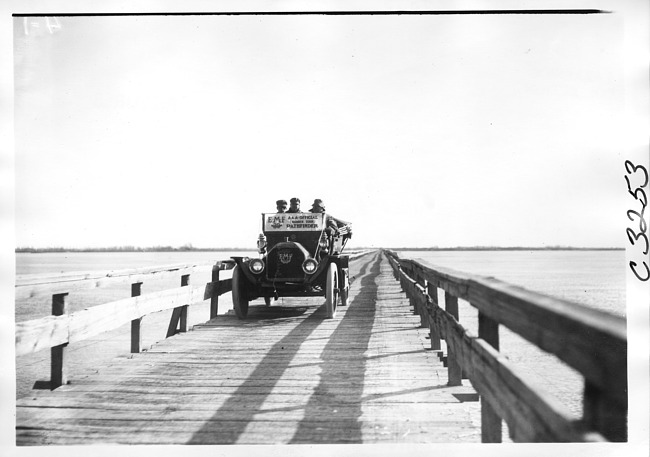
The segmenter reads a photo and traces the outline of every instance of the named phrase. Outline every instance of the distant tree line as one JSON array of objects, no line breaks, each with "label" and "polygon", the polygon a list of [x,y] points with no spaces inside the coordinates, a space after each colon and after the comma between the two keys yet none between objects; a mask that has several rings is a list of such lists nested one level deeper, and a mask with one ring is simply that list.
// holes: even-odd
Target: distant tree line
[{"label": "distant tree line", "polygon": [[550,251],[567,251],[578,250],[595,251],[624,250],[624,248],[608,247],[580,247],[558,246],[534,247],[509,247],[487,246],[469,246],[467,247],[400,247],[390,248],[391,250],[398,251]]},{"label": "distant tree line", "polygon": [[242,248],[238,247],[216,248],[201,248],[193,247],[190,243],[179,247],[165,246],[139,247],[133,246],[98,247],[96,248],[75,248],[53,247],[40,248],[26,247],[20,247],[15,249],[15,253],[47,253],[70,252],[148,252],[190,252],[207,251],[211,252],[226,251],[252,251],[256,248]]}]

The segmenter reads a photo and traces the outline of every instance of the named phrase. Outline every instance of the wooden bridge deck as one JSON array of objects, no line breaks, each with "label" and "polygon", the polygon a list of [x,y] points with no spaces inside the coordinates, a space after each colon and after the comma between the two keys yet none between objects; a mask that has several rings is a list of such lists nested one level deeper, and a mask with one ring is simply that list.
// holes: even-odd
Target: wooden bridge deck
[{"label": "wooden bridge deck", "polygon": [[286,299],[268,308],[260,301],[252,303],[246,322],[226,314],[183,334],[164,340],[149,350],[99,368],[97,373],[51,391],[37,391],[17,403],[17,445],[125,443],[132,444],[216,444],[481,442],[479,402],[466,379],[461,387],[447,387],[447,370],[434,352],[429,351],[428,329],[421,328],[386,259],[379,252],[351,262],[352,283],[349,307],[339,307],[336,319],[326,319],[322,298]]}]

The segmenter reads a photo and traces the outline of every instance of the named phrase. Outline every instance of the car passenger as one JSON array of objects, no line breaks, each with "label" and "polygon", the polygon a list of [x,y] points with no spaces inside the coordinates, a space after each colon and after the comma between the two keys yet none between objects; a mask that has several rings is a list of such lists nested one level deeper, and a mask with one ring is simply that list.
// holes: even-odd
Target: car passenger
[{"label": "car passenger", "polygon": [[277,200],[276,203],[277,213],[284,213],[287,209],[287,201],[282,199],[281,200]]},{"label": "car passenger", "polygon": [[288,213],[296,213],[301,212],[300,209],[300,199],[298,198],[291,198],[290,201],[290,205],[289,210],[285,211]]},{"label": "car passenger", "polygon": [[[338,219],[330,215],[327,215],[326,225],[328,234],[332,235],[340,233],[338,229],[349,225],[349,223]],[[323,201],[320,199],[315,199],[309,212],[316,213],[325,213],[325,207]],[[351,230],[350,232],[349,232],[351,237]]]},{"label": "car passenger", "polygon": [[325,212],[325,207],[322,200],[320,199],[315,199],[311,209],[309,211],[313,213],[320,213]]}]

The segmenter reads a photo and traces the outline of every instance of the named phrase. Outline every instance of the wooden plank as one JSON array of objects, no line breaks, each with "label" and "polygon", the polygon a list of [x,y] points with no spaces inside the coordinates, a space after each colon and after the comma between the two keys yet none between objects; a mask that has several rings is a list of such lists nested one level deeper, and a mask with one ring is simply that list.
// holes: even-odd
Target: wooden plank
[{"label": "wooden plank", "polygon": [[[149,425],[153,426],[154,422],[166,425],[172,430],[176,421],[193,422],[220,422],[245,420],[250,413],[242,410],[235,405],[231,408],[219,410],[219,417],[215,416],[214,404],[208,409],[199,404],[189,408],[185,404],[173,405],[145,405],[144,410],[139,403],[137,408],[129,408],[125,405],[118,409],[106,408],[70,407],[43,409],[39,412],[39,407],[21,409],[21,420],[28,420],[31,428],[44,427],[53,428],[50,423],[84,424],[110,427],[119,425],[114,421],[151,421]],[[313,406],[313,421],[319,420],[315,417],[321,415],[324,422],[354,419],[369,421],[387,420],[396,421],[405,416],[422,424],[435,422],[439,426],[466,425],[466,421],[462,418],[457,421],[431,417],[432,406],[425,404],[392,404],[388,403],[361,405],[354,403],[337,405],[335,418],[326,416],[332,416],[331,402],[324,396],[319,398],[321,403]],[[304,408],[261,408],[254,413],[263,421],[286,422],[299,422],[304,416]],[[458,404],[449,404],[445,405],[435,405],[439,412],[453,414],[458,412]]]},{"label": "wooden plank", "polygon": [[486,400],[498,415],[506,420],[511,434],[516,441],[561,442],[604,441],[604,437],[598,433],[590,431],[576,421],[561,403],[541,386],[535,384],[533,380],[528,379],[524,380],[501,354],[480,338],[467,338],[464,329],[455,329],[449,333],[454,345],[464,346],[462,362],[464,370],[468,370],[473,385],[481,396]]},{"label": "wooden plank", "polygon": [[[440,310],[435,316],[438,325],[445,329],[445,337],[451,350],[457,354],[458,360],[482,398],[482,405],[486,405],[492,410],[487,419],[493,421],[495,417],[504,418],[508,424],[511,434],[516,441],[549,441],[554,442],[601,441],[605,438],[596,432],[592,432],[578,425],[576,421],[559,401],[529,379],[523,380],[496,349],[481,339],[474,337],[447,313]],[[492,430],[488,434],[494,439],[496,431]]]},{"label": "wooden plank", "polygon": [[[99,288],[110,284],[143,282],[147,280],[168,278],[186,274],[211,271],[215,262],[205,262],[203,263],[177,264],[171,265],[147,267],[132,269],[91,272],[75,272],[52,275],[21,275],[16,277],[15,294],[16,300],[67,292],[69,293],[80,290]],[[234,268],[234,262],[225,260],[217,262],[222,270]]]},{"label": "wooden plank", "polygon": [[620,355],[627,353],[626,325],[624,319],[602,312],[584,307],[577,304],[549,297],[492,279],[482,279],[475,282],[470,289],[470,301],[482,313],[517,333],[524,338],[544,350],[553,354],[578,371],[590,382],[607,392],[620,403],[627,403],[627,358]]},{"label": "wooden plank", "polygon": [[[570,302],[523,289],[492,278],[487,278],[430,265],[425,262],[400,259],[400,263],[415,269],[420,269],[420,274],[429,282],[460,298],[468,301],[486,316],[507,327],[544,350],[553,354],[578,371],[588,380],[620,404],[627,403],[627,371],[626,358],[619,355],[627,353],[626,325],[625,319]],[[599,347],[599,351],[593,351],[594,343]]]},{"label": "wooden plank", "polygon": [[406,265],[410,268],[416,270],[423,279],[432,284],[442,289],[452,295],[463,299],[466,297],[469,285],[469,281],[474,278],[474,276],[451,269],[437,266],[434,267],[428,266],[422,262],[406,259],[400,259],[400,265]]},{"label": "wooden plank", "polygon": [[[578,363],[579,353],[575,348],[566,348],[563,355],[561,347],[567,345],[566,338],[561,335],[573,332],[573,338],[585,341],[585,334],[594,333],[594,326],[601,332],[601,340],[607,338],[603,333],[614,337],[610,341],[625,342],[624,321],[610,316],[604,319],[589,311],[583,313],[580,307],[514,287],[493,279],[477,278],[465,275],[459,279],[467,286],[463,296],[479,309],[479,331],[498,349],[498,323],[502,323],[524,336],[535,335],[527,339],[554,353],[559,353],[560,358],[573,364]],[[494,372],[484,376],[485,365],[477,364],[475,355],[468,351],[468,334],[444,314],[437,313],[437,319],[442,320],[449,335],[450,351],[463,347],[459,359],[465,369],[472,369],[470,377],[482,395],[487,392],[487,398],[482,396],[483,441],[496,442],[501,440],[500,417],[505,417],[510,427],[511,435],[519,441],[547,441],[602,440],[603,436],[576,426],[556,400],[540,389],[531,388],[510,370],[501,367],[501,376],[509,381],[506,385],[515,391],[499,390],[494,384]],[[623,430],[627,411],[619,405],[624,404],[625,398],[621,396],[618,403],[609,401],[610,410],[617,411],[616,418],[609,421],[609,426]],[[618,383],[626,382],[624,362],[619,361],[617,370],[623,372]],[[611,368],[612,363],[597,363],[601,370]],[[594,360],[593,341],[590,341],[589,359]],[[597,368],[582,360],[583,370]],[[546,336],[539,329],[539,322],[544,322],[544,329],[549,329]],[[600,390],[597,398],[608,398]],[[542,414],[543,420],[535,419],[535,414]],[[607,429],[594,425],[599,432]],[[448,290],[459,289],[453,284]],[[578,348],[581,343],[572,341]],[[492,387],[486,389],[482,382]],[[438,275],[427,271],[427,275]],[[534,338],[541,333],[541,339]],[[562,424],[559,431],[556,424]],[[617,350],[625,352],[625,347]],[[625,393],[624,387],[620,392]]]},{"label": "wooden plank", "polygon": [[[201,262],[199,263],[184,263],[143,267],[117,270],[82,272],[71,272],[51,274],[35,274],[17,275],[16,280],[16,288],[20,287],[33,286],[48,283],[69,282],[107,278],[114,278],[131,277],[135,275],[152,275],[171,272],[176,273],[188,274],[194,271],[210,271],[216,262]],[[232,268],[229,263],[231,261],[219,261],[218,263],[222,265],[222,269]]]},{"label": "wooden plank", "polygon": [[[38,439],[54,444],[115,443],[130,444],[239,444],[323,443],[361,443],[370,436],[374,442],[389,442],[393,443],[408,442],[443,442],[451,436],[463,434],[471,435],[473,430],[461,421],[440,421],[430,420],[415,426],[401,418],[393,420],[380,418],[374,421],[347,420],[343,419],[336,421],[324,417],[321,419],[296,421],[282,421],[258,419],[253,423],[231,420],[215,420],[207,422],[191,421],[179,421],[179,425],[168,422],[155,426],[156,420],[129,421],[110,424],[90,422],[81,426],[66,423],[58,424],[46,433],[39,430],[26,430],[19,435],[22,443],[23,438],[33,440],[31,444],[43,444]],[[421,430],[432,430],[424,436]],[[138,430],[129,434],[123,430]],[[383,438],[379,432],[384,433]]]},{"label": "wooden plank", "polygon": [[204,301],[205,287],[194,287],[186,286],[119,300],[85,309],[68,315],[54,318],[50,316],[16,324],[16,355],[22,355],[35,352],[59,344],[77,342],[116,328],[151,313],[175,308],[184,304],[194,304]]},{"label": "wooden plank", "polygon": [[218,287],[217,290],[218,295],[222,295],[222,294],[230,292],[232,289],[232,279],[226,279],[228,280],[223,280],[219,281]]},{"label": "wooden plank", "polygon": [[40,351],[58,345],[63,344],[69,341],[69,328],[70,314],[63,316],[49,316],[31,321],[15,323],[15,348],[17,356]]}]

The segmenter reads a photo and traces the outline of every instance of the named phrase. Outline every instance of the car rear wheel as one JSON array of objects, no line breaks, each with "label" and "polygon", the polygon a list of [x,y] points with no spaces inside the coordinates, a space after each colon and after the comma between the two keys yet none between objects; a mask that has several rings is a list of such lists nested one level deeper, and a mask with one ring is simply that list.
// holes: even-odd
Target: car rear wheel
[{"label": "car rear wheel", "polygon": [[349,277],[348,268],[343,268],[345,269],[341,269],[340,282],[341,287],[340,288],[341,302],[341,306],[348,306],[349,281]]},{"label": "car rear wheel", "polygon": [[232,296],[233,306],[236,316],[240,319],[245,319],[247,316],[249,303],[248,298],[245,278],[239,266],[235,266],[232,277]]},{"label": "car rear wheel", "polygon": [[338,298],[338,269],[336,263],[330,263],[327,273],[326,284],[326,308],[327,318],[331,318],[335,317]]}]

